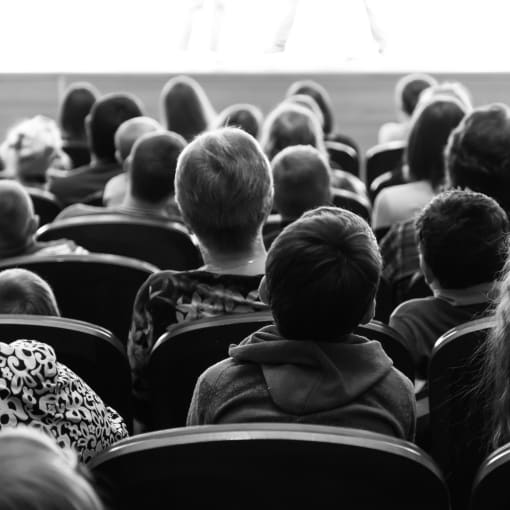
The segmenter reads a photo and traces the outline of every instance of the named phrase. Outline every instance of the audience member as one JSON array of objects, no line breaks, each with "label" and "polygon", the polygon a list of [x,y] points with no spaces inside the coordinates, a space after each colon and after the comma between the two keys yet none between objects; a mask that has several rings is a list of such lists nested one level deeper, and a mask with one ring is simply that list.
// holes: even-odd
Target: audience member
[{"label": "audience member", "polygon": [[26,190],[16,181],[0,181],[0,259],[4,259],[24,255],[44,255],[83,254],[89,253],[71,241],[65,239],[47,242],[36,241],[35,235],[39,224],[39,219],[34,213],[32,202]]},{"label": "audience member", "polygon": [[121,205],[126,195],[128,185],[127,164],[128,157],[135,142],[144,134],[159,131],[163,131],[163,128],[154,118],[143,116],[132,118],[122,123],[116,131],[114,138],[114,142],[116,150],[115,154],[118,162],[123,166],[124,172],[117,175],[112,178],[106,183],[103,194],[103,204],[106,206],[116,206]]},{"label": "audience member", "polygon": [[21,268],[13,268],[0,271],[0,314],[24,314],[37,315],[60,316],[60,312],[55,297],[51,288],[47,282],[31,271]]},{"label": "audience member", "polygon": [[92,84],[85,82],[73,82],[65,91],[59,107],[59,113],[58,118],[63,140],[63,150],[68,154],[72,161],[72,167],[75,168],[90,164],[90,151],[89,144],[86,133],[85,120],[95,102],[100,95],[98,91]]},{"label": "audience member", "polygon": [[244,130],[255,138],[258,138],[263,119],[263,112],[256,106],[251,104],[242,103],[238,104],[234,104],[227,107],[219,113],[216,122],[216,127],[225,127],[229,126],[238,127]]},{"label": "audience member", "polygon": [[431,75],[414,73],[403,76],[397,83],[395,90],[395,103],[398,122],[389,122],[381,126],[378,136],[378,143],[382,144],[392,141],[406,141],[411,127],[413,113],[423,91],[432,86],[436,85],[437,81]]},{"label": "audience member", "polygon": [[115,207],[98,207],[81,204],[72,205],[63,210],[57,217],[58,219],[99,214],[103,214],[107,212],[155,219],[174,220],[181,221],[180,213],[175,203],[174,179],[178,156],[186,146],[186,142],[181,136],[171,132],[164,131],[160,132],[155,131],[144,135],[135,142],[130,155],[126,161],[128,183],[127,192],[121,204]]},{"label": "audience member", "polygon": [[297,94],[286,97],[285,102],[290,102],[304,107],[312,111],[317,118],[322,129],[324,125],[324,117],[321,110],[313,97],[305,94]]},{"label": "audience member", "polygon": [[265,279],[261,285],[261,295],[270,305],[275,324],[261,329],[229,349],[229,358],[207,369],[198,379],[188,414],[187,425],[250,422],[296,422],[361,428],[413,441],[415,428],[415,404],[412,383],[396,369],[378,342],[368,340],[353,333],[357,325],[371,321],[375,308],[375,299],[381,272],[381,261],[375,237],[367,223],[355,214],[343,209],[325,207],[308,212],[286,228],[274,242],[268,254]]},{"label": "audience member", "polygon": [[103,510],[104,507],[93,485],[91,475],[87,468],[79,462],[75,452],[69,448],[61,448],[56,441],[40,430],[28,427],[4,428],[0,433],[0,484],[2,488],[0,492],[0,508],[14,510],[20,509],[31,510]]},{"label": "audience member", "polygon": [[492,199],[480,193],[458,190],[451,190],[439,194],[423,209],[416,222],[422,272],[433,291],[433,296],[406,301],[396,308],[390,318],[390,325],[402,334],[415,362],[418,378],[426,379],[429,361],[434,344],[439,337],[453,327],[482,316],[486,312],[494,283],[504,264],[509,230],[509,222],[503,209]]},{"label": "audience member", "polygon": [[276,155],[271,162],[274,186],[274,208],[281,217],[280,226],[264,235],[264,241],[267,249],[283,228],[297,219],[305,212],[319,206],[330,205],[332,201],[332,194],[330,186],[330,170],[328,161],[318,150],[310,146],[297,145],[285,148]]},{"label": "audience member", "polygon": [[125,120],[142,115],[142,108],[137,99],[132,95],[120,93],[104,95],[96,101],[86,119],[87,131],[91,153],[91,163],[74,170],[66,176],[53,179],[50,183],[49,190],[55,194],[62,204],[67,205],[85,201],[93,195],[102,192],[107,181],[114,176],[120,173],[122,169],[115,157],[115,151],[114,136],[117,129]]},{"label": "audience member", "polygon": [[[173,323],[218,315],[260,310],[267,308],[259,299],[257,289],[263,274],[266,254],[262,237],[262,226],[271,209],[273,189],[269,162],[254,137],[237,128],[223,128],[200,135],[184,149],[179,158],[175,177],[176,199],[184,220],[197,237],[205,265],[197,270],[183,272],[163,271],[151,276],[140,289],[135,300],[132,323],[128,343],[128,353],[132,370],[135,395],[140,405],[147,397],[147,387],[144,373],[150,351],[156,340]],[[139,417],[143,423],[143,409],[139,409]]]},{"label": "audience member", "polygon": [[459,124],[466,112],[465,108],[459,101],[446,97],[436,97],[432,102],[422,105],[415,113],[405,152],[405,158],[409,175],[411,182],[383,189],[375,199],[372,221],[373,230],[390,227],[396,223],[408,220],[430,201],[444,183],[445,176],[444,151],[448,138],[453,129]]},{"label": "audience member", "polygon": [[212,126],[215,115],[213,108],[205,92],[199,83],[194,79],[188,76],[181,76],[172,77],[164,86],[161,95],[161,116],[163,125],[168,129],[181,135],[189,142],[196,136],[207,130]]}]

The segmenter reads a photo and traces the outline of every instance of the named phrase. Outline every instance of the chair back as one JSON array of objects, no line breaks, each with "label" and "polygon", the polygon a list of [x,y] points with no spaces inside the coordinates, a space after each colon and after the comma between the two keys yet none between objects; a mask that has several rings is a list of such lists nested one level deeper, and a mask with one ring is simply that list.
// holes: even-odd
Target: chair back
[{"label": "chair back", "polygon": [[339,168],[356,176],[359,177],[359,167],[360,167],[358,154],[356,150],[352,147],[343,143],[335,141],[327,140],[325,143],[330,160],[332,166]]},{"label": "chair back", "polygon": [[378,194],[385,188],[406,183],[408,181],[404,178],[403,171],[403,167],[398,167],[380,175],[373,180],[370,185],[369,192],[369,197],[372,203],[374,202]]},{"label": "chair back", "polygon": [[363,196],[353,192],[336,188],[332,188],[332,195],[333,203],[336,207],[340,207],[348,210],[356,214],[364,219],[370,224],[371,212],[371,205],[367,198]]},{"label": "chair back", "polygon": [[83,379],[101,398],[105,404],[115,409],[124,419],[129,430],[132,426],[131,385],[130,369],[125,349],[119,341],[110,331],[91,323],[59,317],[32,315],[10,315],[0,315],[0,337],[3,342],[9,343],[18,339],[38,340],[51,346],[55,351],[57,360],[65,365]]},{"label": "chair back", "polygon": [[263,424],[209,425],[173,429],[139,435],[119,442],[95,457],[88,465],[106,497],[106,504],[114,510],[181,508],[184,501],[187,509],[217,508],[254,510],[284,508],[288,509],[335,508],[366,510],[380,508],[426,510],[445,510],[449,508],[448,492],[440,471],[427,454],[411,443],[380,434],[354,429],[313,425],[268,423]]},{"label": "chair back", "polygon": [[484,460],[477,472],[473,486],[470,499],[470,510],[505,510],[509,508],[510,504],[510,496],[507,487],[508,481],[510,478],[510,444],[506,444],[495,451]]},{"label": "chair back", "polygon": [[37,233],[37,239],[41,241],[50,241],[65,238],[73,240],[77,244],[92,252],[99,253],[107,253],[139,259],[154,265],[161,269],[186,270],[195,269],[201,266],[203,262],[197,245],[186,229],[181,223],[157,220],[119,214],[107,213],[80,217],[76,217],[60,220],[40,228]]},{"label": "chair back", "polygon": [[139,288],[149,276],[159,270],[154,266],[137,260],[119,256],[99,254],[87,255],[35,256],[16,257],[0,262],[0,270],[17,267],[32,271],[48,282],[55,294],[61,312],[63,316],[97,324],[111,331],[122,343],[126,344],[132,313],[134,300]]},{"label": "chair back", "polygon": [[62,206],[55,195],[51,192],[35,188],[27,188],[28,192],[33,204],[35,214],[39,215],[39,223],[41,226],[52,222],[61,211],[63,207]]},{"label": "chair back", "polygon": [[495,322],[491,317],[472,321],[451,329],[439,338],[434,346],[429,365],[430,452],[442,469],[450,489],[454,508],[462,509],[467,507],[469,492],[476,471],[485,456],[481,438],[483,430],[484,416],[484,401],[472,390],[479,379],[480,359],[476,354]]},{"label": "chair back", "polygon": [[228,357],[228,349],[231,344],[238,343],[255,331],[273,322],[271,312],[251,312],[244,314],[235,314],[195,320],[173,325],[170,330],[158,339],[151,352],[148,371],[151,390],[151,401],[152,425],[154,429],[184,426],[195,384],[200,374],[210,366]]},{"label": "chair back", "polygon": [[402,165],[402,160],[406,143],[404,142],[395,141],[376,145],[368,149],[365,156],[365,173],[364,178],[367,189],[370,189],[371,184],[378,176],[395,169]]}]

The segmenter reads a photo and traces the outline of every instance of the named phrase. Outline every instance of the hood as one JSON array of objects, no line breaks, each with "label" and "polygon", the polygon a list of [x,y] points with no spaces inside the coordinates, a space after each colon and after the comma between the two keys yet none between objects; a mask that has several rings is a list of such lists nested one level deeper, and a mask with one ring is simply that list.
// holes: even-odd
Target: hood
[{"label": "hood", "polygon": [[275,325],[270,325],[256,332],[237,345],[230,345],[229,355],[237,361],[256,363],[260,366],[273,402],[286,413],[301,415],[328,410],[348,404],[364,393],[388,374],[393,364],[382,348],[380,343],[354,335],[348,335],[336,343],[283,339]]}]

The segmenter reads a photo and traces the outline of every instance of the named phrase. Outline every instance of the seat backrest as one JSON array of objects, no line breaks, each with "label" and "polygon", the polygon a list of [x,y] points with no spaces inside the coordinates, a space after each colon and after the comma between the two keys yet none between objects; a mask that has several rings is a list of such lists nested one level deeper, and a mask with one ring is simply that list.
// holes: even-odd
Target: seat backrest
[{"label": "seat backrest", "polygon": [[415,373],[415,369],[411,354],[406,345],[404,338],[395,330],[389,326],[377,320],[372,320],[370,323],[360,325],[355,329],[355,333],[366,338],[379,341],[387,355],[393,360],[394,366],[410,379],[414,383]]},{"label": "seat backrest", "polygon": [[353,192],[336,188],[332,188],[332,193],[333,205],[346,209],[353,212],[367,221],[370,222],[371,214],[371,205],[367,198]]},{"label": "seat backrest", "polygon": [[325,143],[328,154],[332,165],[337,167],[358,177],[359,177],[359,169],[360,165],[358,155],[354,148],[340,142],[327,140]]},{"label": "seat backrest", "polygon": [[138,290],[148,277],[158,270],[155,266],[133,259],[112,255],[90,254],[88,255],[33,256],[12,258],[0,262],[0,270],[15,267],[20,267],[33,271],[47,281],[54,291],[61,312],[63,316],[97,324],[111,331],[125,345],[132,315],[134,299]]},{"label": "seat backrest", "polygon": [[368,190],[374,180],[374,179],[386,172],[393,170],[401,165],[405,147],[405,142],[394,141],[383,144],[376,145],[368,149],[365,156],[365,172],[364,179]]},{"label": "seat backrest", "polygon": [[62,206],[55,195],[47,191],[35,188],[27,188],[28,192],[33,204],[35,214],[39,215],[39,223],[41,226],[52,222],[61,211],[62,210]]},{"label": "seat backrest", "polygon": [[73,240],[79,245],[92,252],[99,253],[107,253],[134,258],[148,262],[162,269],[185,270],[194,269],[202,265],[202,259],[197,245],[184,226],[176,222],[168,222],[119,214],[110,213],[64,219],[42,227],[37,231],[37,240],[48,241],[65,238]]},{"label": "seat backrest", "polygon": [[371,183],[369,189],[369,197],[372,203],[374,202],[376,197],[384,188],[393,186],[403,184],[407,182],[403,174],[403,167],[397,167],[396,169],[385,172],[374,179]]},{"label": "seat backrest", "polygon": [[139,435],[120,442],[95,457],[89,464],[95,477],[106,496],[106,504],[114,510],[181,508],[184,501],[187,509],[212,508],[253,510],[287,508],[296,510],[318,508],[339,508],[365,510],[379,508],[426,510],[445,510],[449,508],[448,493],[440,472],[428,455],[411,443],[379,434],[349,428],[268,423],[261,424],[216,425],[180,428]]},{"label": "seat backrest", "polygon": [[162,335],[153,347],[150,357],[148,370],[151,390],[151,401],[152,421],[154,429],[160,429],[185,425],[187,413],[197,378],[210,366],[228,357],[229,344],[238,343],[255,331],[273,322],[271,312],[252,312],[244,314],[237,314],[194,320],[173,325],[170,331]]},{"label": "seat backrest", "polygon": [[508,480],[510,480],[510,444],[506,444],[495,451],[486,458],[481,465],[476,475],[471,494],[470,501],[470,510],[506,510],[509,506]]},{"label": "seat backrest", "polygon": [[472,391],[479,377],[480,359],[476,354],[494,323],[492,317],[471,321],[452,329],[440,337],[435,344],[429,364],[430,452],[443,470],[451,491],[454,508],[465,508],[475,473],[485,455],[481,439],[484,420],[484,406],[476,392]]},{"label": "seat backrest", "polygon": [[132,425],[131,386],[130,368],[125,350],[119,341],[110,331],[91,323],[66,318],[58,317],[31,315],[10,315],[0,315],[0,338],[2,342],[9,343],[17,339],[37,340],[50,345],[55,351],[57,360],[67,366],[85,381],[101,398],[105,404],[112,407],[124,418],[129,429]]}]

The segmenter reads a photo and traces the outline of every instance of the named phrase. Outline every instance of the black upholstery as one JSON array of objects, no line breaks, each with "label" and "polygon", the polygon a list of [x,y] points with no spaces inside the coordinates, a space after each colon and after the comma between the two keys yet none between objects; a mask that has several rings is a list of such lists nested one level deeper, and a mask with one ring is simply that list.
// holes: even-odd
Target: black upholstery
[{"label": "black upholstery", "polygon": [[368,189],[370,189],[371,184],[377,177],[402,165],[402,160],[405,146],[405,142],[398,142],[397,141],[376,145],[368,149],[365,156],[365,183]]},{"label": "black upholstery", "polygon": [[431,454],[442,468],[450,488],[455,509],[462,510],[466,507],[470,489],[476,470],[484,458],[484,448],[481,441],[482,427],[484,420],[484,405],[477,393],[472,390],[479,376],[480,360],[475,354],[486,338],[488,332],[494,323],[493,319],[480,319],[471,321],[452,329],[440,337],[434,347],[429,366],[430,449]]},{"label": "black upholstery", "polygon": [[510,444],[506,444],[495,451],[484,460],[476,475],[472,490],[470,501],[470,510],[508,510],[510,503],[510,495],[507,484],[510,479]]},{"label": "black upholstery", "polygon": [[330,160],[332,166],[343,170],[359,177],[359,159],[358,154],[354,148],[341,142],[327,140],[325,143]]},{"label": "black upholstery", "polygon": [[55,195],[50,192],[36,188],[26,188],[32,201],[34,207],[34,211],[39,217],[39,223],[41,226],[52,222],[55,218],[62,210],[62,206]]},{"label": "black upholstery", "polygon": [[332,190],[332,195],[333,203],[335,206],[343,208],[355,213],[370,223],[371,213],[371,206],[369,200],[359,194],[347,190],[337,189],[338,188]]},{"label": "black upholstery", "polygon": [[139,435],[120,442],[94,458],[89,465],[105,494],[107,505],[114,510],[178,508],[195,509],[212,508],[254,510],[286,509],[301,510],[335,508],[363,510],[385,509],[402,510],[445,510],[449,509],[447,489],[440,472],[428,455],[411,443],[379,434],[346,428],[296,424],[262,424],[216,425],[180,428]]},{"label": "black upholstery", "polygon": [[55,351],[58,361],[64,364],[82,378],[101,398],[105,404],[115,409],[125,420],[129,429],[132,424],[131,388],[130,368],[124,347],[110,331],[91,323],[58,317],[31,315],[0,315],[0,338],[2,342],[9,343],[17,339],[37,340],[50,345]]},{"label": "black upholstery", "polygon": [[131,320],[134,299],[139,288],[151,274],[157,271],[156,267],[137,260],[119,256],[99,254],[89,255],[37,256],[29,256],[13,258],[0,262],[0,270],[13,267],[20,267],[33,271],[49,283],[53,290],[63,316],[97,324],[111,331],[125,345]]},{"label": "black upholstery", "polygon": [[65,238],[73,240],[79,245],[92,252],[101,253],[109,253],[134,258],[148,262],[162,269],[187,270],[196,268],[202,265],[202,259],[197,245],[182,224],[175,222],[168,222],[118,214],[109,213],[64,219],[38,229],[37,238],[43,241],[47,241]]}]

